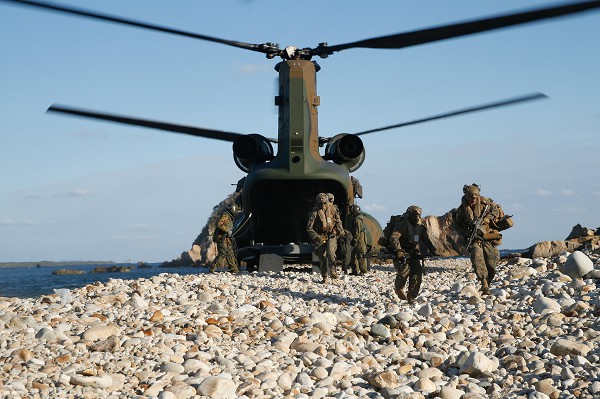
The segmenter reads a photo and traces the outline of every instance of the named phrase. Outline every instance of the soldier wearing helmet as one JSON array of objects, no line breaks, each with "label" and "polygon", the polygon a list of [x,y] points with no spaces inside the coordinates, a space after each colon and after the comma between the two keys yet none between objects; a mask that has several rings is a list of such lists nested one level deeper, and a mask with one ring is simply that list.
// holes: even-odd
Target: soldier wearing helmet
[{"label": "soldier wearing helmet", "polygon": [[330,205],[329,198],[326,193],[321,193],[316,196],[314,208],[309,212],[306,230],[314,246],[314,251],[318,258],[321,274],[325,284],[330,276],[333,280],[338,277],[337,271],[335,270],[336,260],[337,241],[338,237],[344,234],[344,230],[342,224],[339,214],[334,212],[334,207]]},{"label": "soldier wearing helmet", "polygon": [[367,250],[367,244],[366,229],[361,210],[357,204],[351,206],[350,210],[350,214],[352,218],[350,224],[350,231],[353,238],[351,242],[352,248],[351,263],[352,275],[362,275],[367,273],[367,265],[365,257]]},{"label": "soldier wearing helmet", "polygon": [[[426,228],[421,222],[421,208],[415,205],[411,205],[406,211],[395,223],[391,234],[390,234],[388,250],[395,254],[394,265],[397,270],[397,275],[395,281],[395,291],[399,298],[406,300],[411,304],[418,296],[422,280],[423,272],[422,256],[420,249],[421,243],[426,246],[430,255],[436,256],[436,250],[428,237]],[[404,288],[408,280],[408,293],[405,293]]]},{"label": "soldier wearing helmet", "polygon": [[232,201],[227,205],[225,210],[218,221],[213,234],[213,241],[217,247],[217,255],[210,265],[209,270],[210,273],[214,273],[217,268],[227,267],[228,271],[234,273],[238,273],[239,269],[237,259],[237,255],[234,250],[235,244],[235,240],[232,233],[233,227],[233,221],[234,215],[238,210],[237,204]]},{"label": "soldier wearing helmet", "polygon": [[455,222],[456,228],[465,241],[475,273],[481,284],[481,292],[486,295],[490,294],[490,285],[496,273],[496,268],[500,258],[498,247],[501,243],[502,236],[500,230],[510,227],[512,223],[507,227],[500,227],[501,221],[506,220],[504,213],[499,205],[489,198],[480,195],[480,185],[474,184],[463,186],[463,196],[461,200],[461,204],[457,210]]},{"label": "soldier wearing helmet", "polygon": [[[338,239],[335,269],[337,274],[338,266],[341,267],[345,273],[350,262],[351,253],[350,248],[351,235],[347,233],[349,231],[344,229],[343,233],[339,235]],[[341,217],[340,212],[338,206],[334,203],[335,197],[333,193],[327,193],[329,203],[328,204],[330,210],[336,219],[340,219],[341,223]]]}]

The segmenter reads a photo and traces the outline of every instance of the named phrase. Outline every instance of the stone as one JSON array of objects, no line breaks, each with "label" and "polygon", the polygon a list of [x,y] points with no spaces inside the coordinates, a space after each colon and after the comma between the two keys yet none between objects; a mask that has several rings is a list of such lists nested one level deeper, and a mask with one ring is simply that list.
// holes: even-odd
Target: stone
[{"label": "stone", "polygon": [[85,376],[76,374],[76,375],[71,376],[70,380],[70,384],[75,385],[81,385],[79,386],[98,388],[105,389],[111,386],[113,383],[112,377],[110,375],[96,376]]},{"label": "stone", "polygon": [[448,385],[446,385],[441,387],[439,395],[440,399],[461,399],[465,393],[465,391],[456,388]]},{"label": "stone", "polygon": [[113,335],[118,335],[120,332],[120,328],[114,324],[106,325],[97,324],[93,325],[81,335],[84,340],[95,341],[101,339],[105,339]]},{"label": "stone", "polygon": [[212,376],[205,378],[197,389],[198,394],[217,399],[232,399],[237,397],[236,392],[236,386],[229,374],[218,374],[220,375]]},{"label": "stone", "polygon": [[550,313],[557,313],[561,311],[561,307],[559,303],[555,300],[551,298],[545,297],[539,297],[533,304],[533,310],[538,314],[542,315]]},{"label": "stone", "polygon": [[374,386],[378,388],[393,388],[399,386],[399,379],[397,374],[393,371],[383,371],[385,372],[378,373],[371,375],[368,379],[370,383]]},{"label": "stone", "polygon": [[561,270],[562,273],[567,275],[572,278],[581,278],[593,270],[595,269],[593,263],[589,257],[583,253],[579,251],[575,251],[570,255],[568,256],[566,261],[562,267]]},{"label": "stone", "polygon": [[491,359],[485,356],[483,353],[475,351],[470,353],[468,357],[460,368],[460,372],[468,374],[472,376],[478,376],[484,373],[488,373],[493,372],[499,368],[499,362],[495,359]]},{"label": "stone", "polygon": [[590,351],[590,347],[584,344],[570,340],[566,339],[557,339],[551,347],[550,350],[551,353],[556,356],[567,356],[565,355],[576,356],[578,355],[583,356],[587,356],[588,352]]}]

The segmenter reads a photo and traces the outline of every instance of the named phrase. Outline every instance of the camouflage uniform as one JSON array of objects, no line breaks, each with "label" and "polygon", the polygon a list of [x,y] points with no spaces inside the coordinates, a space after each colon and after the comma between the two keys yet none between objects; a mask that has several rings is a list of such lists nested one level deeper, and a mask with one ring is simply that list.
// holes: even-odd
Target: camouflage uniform
[{"label": "camouflage uniform", "polygon": [[210,272],[214,272],[218,268],[222,268],[226,266],[230,272],[237,273],[239,271],[236,254],[234,252],[234,238],[232,237],[233,223],[233,216],[229,209],[221,216],[218,222],[213,235],[213,240],[216,244],[218,254],[212,263],[209,270]]},{"label": "camouflage uniform", "polygon": [[353,248],[352,252],[351,261],[352,274],[358,275],[359,274],[367,274],[367,263],[365,257],[367,250],[367,240],[365,226],[361,211],[359,205],[353,205],[351,208],[351,216],[353,216],[351,223],[351,232],[353,238],[351,244]]},{"label": "camouflage uniform", "polygon": [[314,251],[319,259],[319,264],[323,282],[327,282],[327,277],[337,278],[338,276],[335,269],[337,242],[338,237],[343,234],[344,230],[339,215],[334,213],[329,205],[327,194],[323,193],[317,195],[315,206],[311,212],[309,212],[306,230],[311,240],[315,247]]},{"label": "camouflage uniform", "polygon": [[479,186],[475,184],[463,187],[463,195],[460,207],[458,208],[456,216],[456,227],[458,232],[462,236],[466,244],[472,235],[476,221],[487,206],[487,210],[483,218],[482,224],[473,241],[469,249],[470,253],[470,257],[475,273],[482,286],[481,290],[485,294],[490,294],[489,287],[496,273],[496,268],[500,258],[498,247],[501,243],[502,235],[500,234],[496,224],[503,217],[503,213],[499,205],[495,204],[491,199],[480,196]]},{"label": "camouflage uniform", "polygon": [[354,238],[349,230],[344,230],[344,234],[338,238],[337,259],[338,266],[341,266],[343,272],[348,274],[351,261],[352,247],[351,243]]},{"label": "camouflage uniform", "polygon": [[[435,255],[436,251],[428,237],[426,227],[420,223],[421,208],[413,205],[409,207],[403,217],[397,218],[389,239],[389,250],[395,254],[394,265],[397,270],[397,275],[395,281],[395,291],[400,299],[407,299],[411,304],[418,295],[422,281],[423,271],[422,261],[423,257],[420,252],[420,244],[423,243],[428,248],[430,255]],[[408,295],[403,291],[408,280]]]}]

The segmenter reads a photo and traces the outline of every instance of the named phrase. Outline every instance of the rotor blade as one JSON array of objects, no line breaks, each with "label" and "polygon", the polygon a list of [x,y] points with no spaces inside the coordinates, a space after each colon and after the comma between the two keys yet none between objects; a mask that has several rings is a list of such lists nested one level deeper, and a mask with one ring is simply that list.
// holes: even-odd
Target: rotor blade
[{"label": "rotor blade", "polygon": [[487,18],[403,33],[379,37],[343,44],[331,46],[322,46],[312,49],[312,55],[326,56],[338,51],[353,48],[396,49],[438,41],[516,25],[546,19],[587,11],[600,7],[600,1],[594,0],[592,1],[584,1],[558,6],[538,9],[517,13],[508,14],[495,17]]},{"label": "rotor blade", "polygon": [[185,134],[195,136],[231,142],[241,136],[246,136],[243,134],[235,133],[174,124],[148,120],[127,117],[110,114],[100,113],[92,111],[67,107],[59,105],[53,105],[48,108],[47,112],[54,112],[114,122],[130,125],[139,126],[161,130]]},{"label": "rotor blade", "polygon": [[354,134],[358,136],[386,130],[388,130],[431,121],[479,111],[530,101],[549,98],[548,96],[542,93],[534,93],[522,96],[487,104],[479,106],[471,107],[455,111],[424,118],[411,121],[394,125],[392,125],[360,132]]},{"label": "rotor blade", "polygon": [[123,18],[88,10],[51,3],[41,2],[26,0],[0,0],[0,1],[35,7],[53,11],[75,15],[121,24],[173,34],[207,41],[220,43],[231,46],[268,54],[278,55],[280,51],[275,45],[257,44],[253,44],[217,38],[170,28],[166,27]]}]

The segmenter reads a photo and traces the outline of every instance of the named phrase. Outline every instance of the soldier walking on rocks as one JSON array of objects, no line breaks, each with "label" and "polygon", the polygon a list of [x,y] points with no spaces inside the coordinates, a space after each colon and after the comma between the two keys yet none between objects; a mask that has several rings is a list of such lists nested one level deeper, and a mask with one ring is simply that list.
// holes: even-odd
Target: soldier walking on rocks
[{"label": "soldier walking on rocks", "polygon": [[339,277],[336,270],[336,254],[338,237],[345,233],[339,215],[334,212],[334,207],[330,205],[329,199],[327,193],[321,193],[316,196],[315,207],[309,212],[306,230],[311,240],[315,247],[314,251],[318,258],[321,274],[323,279],[323,283],[326,283],[329,277],[334,279]]},{"label": "soldier walking on rocks", "polygon": [[367,250],[367,240],[364,222],[362,216],[362,211],[358,205],[351,205],[350,214],[352,216],[351,225],[352,240],[351,242],[352,248],[351,263],[352,275],[367,274],[367,263],[365,257]]},{"label": "soldier walking on rocks", "polygon": [[[395,291],[399,298],[406,300],[412,304],[418,295],[422,281],[423,269],[422,261],[423,257],[420,252],[420,244],[423,243],[427,248],[430,254],[436,256],[436,250],[427,235],[426,227],[421,223],[421,208],[415,205],[409,206],[403,216],[397,219],[389,238],[389,245],[388,250],[395,255],[394,261],[394,265],[397,270],[397,275],[395,281]],[[408,280],[408,294],[405,293],[404,288]]]},{"label": "soldier walking on rocks", "polygon": [[470,259],[476,275],[481,284],[481,292],[486,295],[490,294],[490,286],[496,273],[496,268],[500,258],[498,247],[501,243],[502,237],[501,231],[513,226],[511,216],[506,216],[499,205],[489,198],[480,195],[480,186],[476,184],[463,185],[463,196],[456,215],[456,228],[467,244],[467,250],[470,254]]},{"label": "soldier walking on rocks", "polygon": [[210,265],[209,272],[214,273],[218,267],[219,268],[227,267],[228,271],[234,273],[238,273],[239,271],[235,246],[235,240],[232,233],[233,227],[233,217],[236,210],[236,206],[234,202],[226,207],[227,208],[220,218],[213,234],[213,240],[216,244],[218,254]]}]

